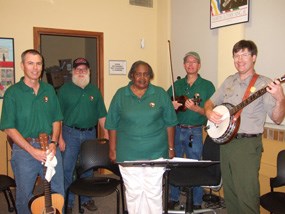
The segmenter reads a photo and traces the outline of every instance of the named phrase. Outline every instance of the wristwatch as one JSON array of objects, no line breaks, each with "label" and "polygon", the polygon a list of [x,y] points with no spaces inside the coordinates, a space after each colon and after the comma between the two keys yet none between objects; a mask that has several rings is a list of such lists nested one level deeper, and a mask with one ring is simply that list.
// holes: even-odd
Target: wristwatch
[{"label": "wristwatch", "polygon": [[51,141],[50,143],[51,143],[55,144],[56,148],[58,146],[58,142],[56,141]]}]

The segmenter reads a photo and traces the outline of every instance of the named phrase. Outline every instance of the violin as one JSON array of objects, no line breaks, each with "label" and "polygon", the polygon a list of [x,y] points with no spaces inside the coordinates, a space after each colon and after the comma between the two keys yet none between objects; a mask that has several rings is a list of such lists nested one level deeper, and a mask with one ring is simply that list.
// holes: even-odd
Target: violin
[{"label": "violin", "polygon": [[[185,103],[189,98],[187,96],[181,95],[183,96],[176,96],[174,100],[173,97],[171,97],[172,101],[176,101],[181,104],[183,104],[175,110],[177,111],[175,112],[183,111],[184,113],[187,109],[185,105]],[[199,93],[196,93],[193,98],[189,99],[193,101],[195,105],[200,105],[200,103],[202,100],[200,97]]]},{"label": "violin", "polygon": [[[172,92],[173,96],[171,98],[172,101],[177,101],[177,102],[182,104],[178,109],[177,107],[176,112],[181,111],[185,111],[188,109],[185,106],[185,102],[189,99],[188,97],[183,95],[181,96],[175,96],[174,78],[173,71],[172,60],[171,53],[171,49],[170,40],[168,40],[169,46],[170,65],[171,69],[171,74],[172,83],[171,88],[172,86]],[[195,105],[199,105],[201,101],[199,93],[195,93],[194,97],[190,99],[194,102]],[[180,75],[179,77],[176,79],[180,79]]]}]

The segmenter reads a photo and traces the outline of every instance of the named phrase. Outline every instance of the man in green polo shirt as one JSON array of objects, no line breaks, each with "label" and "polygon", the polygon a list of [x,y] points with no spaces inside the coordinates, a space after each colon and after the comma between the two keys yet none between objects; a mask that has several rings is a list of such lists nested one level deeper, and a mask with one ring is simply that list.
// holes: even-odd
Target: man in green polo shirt
[{"label": "man in green polo shirt", "polygon": [[[95,127],[98,123],[104,130],[104,137],[108,139],[108,132],[104,129],[105,117],[107,113],[102,96],[98,88],[90,83],[90,69],[89,62],[84,58],[77,58],[73,63],[72,78],[72,82],[65,83],[58,91],[58,96],[60,104],[64,117],[62,130],[62,134],[60,137],[59,146],[63,152],[63,161],[65,185],[65,190],[67,190],[73,179],[73,174],[80,149],[81,144],[87,140],[96,138],[96,129]],[[82,196],[81,199],[82,206],[91,211],[97,210],[93,200],[89,197]],[[74,200],[74,194],[69,192],[68,205],[67,213],[72,213],[72,208]],[[91,170],[84,174],[83,177],[92,176],[93,171]]]},{"label": "man in green polo shirt", "polygon": [[[209,81],[201,77],[198,73],[201,67],[201,60],[199,54],[192,51],[185,54],[183,61],[184,68],[186,72],[186,76],[184,78],[177,80],[174,84],[174,91],[171,86],[168,91],[168,95],[182,98],[183,102],[183,107],[180,101],[173,101],[173,105],[176,110],[179,123],[176,127],[175,138],[175,153],[177,157],[184,157],[185,154],[187,158],[196,159],[201,159],[202,151],[203,147],[202,128],[206,121],[203,108],[205,101],[211,97],[215,90],[214,85]],[[170,191],[170,196],[169,209],[174,209],[179,203],[180,192],[178,187],[171,186]],[[203,190],[200,186],[193,189],[193,197],[194,209],[201,209]]]},{"label": "man in green polo shirt", "polygon": [[[43,57],[37,50],[30,49],[23,52],[21,56],[21,67],[24,71],[24,75],[19,82],[8,88],[4,96],[0,128],[3,131],[13,140],[13,151],[11,161],[12,168],[15,176],[16,186],[16,206],[18,214],[26,214],[30,213],[28,205],[30,200],[33,196],[33,191],[36,180],[39,174],[43,177],[43,167],[42,163],[46,162],[49,153],[57,158],[57,164],[55,168],[56,172],[51,181],[51,191],[61,193],[64,197],[64,188],[63,177],[62,160],[60,152],[57,144],[60,131],[60,122],[63,118],[58,100],[54,90],[52,86],[39,80],[42,72],[43,64]],[[42,150],[39,141],[39,133],[45,133],[49,135],[48,153]]]}]

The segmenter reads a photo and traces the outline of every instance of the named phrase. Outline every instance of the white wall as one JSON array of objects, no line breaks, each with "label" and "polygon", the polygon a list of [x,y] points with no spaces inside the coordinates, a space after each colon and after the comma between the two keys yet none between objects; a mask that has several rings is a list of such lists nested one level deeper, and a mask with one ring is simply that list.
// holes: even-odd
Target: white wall
[{"label": "white wall", "polygon": [[264,0],[259,0],[257,1],[251,1],[250,18],[250,22],[245,25],[245,35],[246,39],[253,40],[257,45],[259,50],[256,66],[256,72],[267,76],[273,79],[281,76],[285,74],[284,52],[285,48],[285,30],[284,26],[285,22],[285,14],[283,9],[285,8],[285,0],[276,0],[272,1]]},{"label": "white wall", "polygon": [[[202,61],[202,67],[200,73],[203,77],[212,81],[217,88],[225,78],[236,71],[231,60],[231,50],[234,44],[240,39],[247,39],[252,40],[257,44],[259,52],[256,67],[256,72],[274,79],[285,75],[285,67],[282,50],[285,50],[285,30],[284,26],[285,22],[285,14],[283,10],[285,7],[285,0],[276,0],[272,1],[266,0],[250,1],[250,7],[249,22],[210,30],[210,1],[206,0],[171,0],[171,29],[173,68],[175,76],[180,75],[184,76],[185,74],[182,63],[182,59],[185,53],[191,50],[195,50],[201,55]],[[222,39],[228,39],[227,45],[219,45],[218,41],[226,41]],[[281,129],[285,129],[285,121],[283,121]],[[271,123],[270,118],[266,121]],[[238,30],[237,34],[233,33]],[[283,86],[285,90],[285,84]]]},{"label": "white wall", "polygon": [[[284,54],[285,46],[285,30],[284,26],[285,22],[285,14],[283,10],[285,7],[285,0],[274,0],[274,2],[266,0],[259,0],[257,1],[251,1],[250,10],[250,22],[245,25],[245,38],[248,39],[253,40],[256,44],[258,48],[258,56],[255,68],[257,73],[267,76],[272,79],[278,78],[284,76],[285,72]],[[282,129],[285,129],[285,120],[282,124]],[[273,123],[268,117],[266,122]],[[285,84],[283,84],[283,88],[285,89]]]},{"label": "white wall", "polygon": [[210,30],[210,0],[171,0],[171,47],[174,76],[179,76],[184,77],[186,73],[183,67],[183,58],[185,54],[190,51],[195,51],[200,54],[202,66],[200,72],[201,76],[212,81],[214,85],[217,85],[217,70],[218,54],[217,45],[218,30]]}]

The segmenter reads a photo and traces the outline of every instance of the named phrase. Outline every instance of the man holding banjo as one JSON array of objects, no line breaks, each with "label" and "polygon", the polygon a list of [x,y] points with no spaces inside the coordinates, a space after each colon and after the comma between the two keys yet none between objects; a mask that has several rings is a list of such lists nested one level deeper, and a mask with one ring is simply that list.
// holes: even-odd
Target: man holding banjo
[{"label": "man holding banjo", "polygon": [[209,121],[206,128],[209,135],[216,142],[222,144],[220,148],[221,162],[221,167],[225,198],[228,213],[234,214],[247,213],[259,213],[259,197],[260,193],[259,178],[259,172],[262,150],[263,152],[262,138],[263,129],[267,114],[276,124],[282,123],[285,113],[285,98],[281,82],[285,79],[283,77],[272,82],[269,78],[256,74],[254,67],[257,57],[257,48],[254,42],[247,40],[241,40],[235,44],[232,50],[235,68],[238,72],[228,77],[214,94],[205,104],[205,113]]}]

